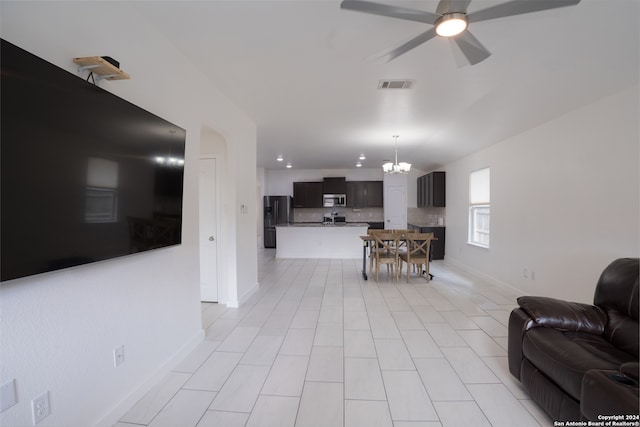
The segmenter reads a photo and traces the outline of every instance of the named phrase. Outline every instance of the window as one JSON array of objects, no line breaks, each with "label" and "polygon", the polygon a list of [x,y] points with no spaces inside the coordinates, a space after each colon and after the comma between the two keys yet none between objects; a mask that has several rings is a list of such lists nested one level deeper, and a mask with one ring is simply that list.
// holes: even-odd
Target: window
[{"label": "window", "polygon": [[490,243],[490,169],[486,168],[471,173],[469,184],[469,230],[468,243],[479,246],[488,248]]}]

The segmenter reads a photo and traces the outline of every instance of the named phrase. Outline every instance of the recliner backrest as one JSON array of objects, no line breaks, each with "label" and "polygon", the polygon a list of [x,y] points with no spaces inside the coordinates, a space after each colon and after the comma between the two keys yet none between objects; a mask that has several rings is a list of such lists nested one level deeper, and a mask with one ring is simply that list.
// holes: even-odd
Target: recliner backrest
[{"label": "recliner backrest", "polygon": [[599,279],[594,296],[594,304],[604,310],[608,318],[608,322],[604,334],[607,339],[619,348],[636,356],[639,356],[639,328],[638,324],[639,310],[639,288],[640,258],[622,258],[614,261],[604,270]]}]

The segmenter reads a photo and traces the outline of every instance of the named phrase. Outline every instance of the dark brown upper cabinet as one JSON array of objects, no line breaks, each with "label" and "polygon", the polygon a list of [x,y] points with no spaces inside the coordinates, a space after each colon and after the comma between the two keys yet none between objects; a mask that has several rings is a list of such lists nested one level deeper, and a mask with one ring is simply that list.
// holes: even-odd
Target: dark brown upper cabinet
[{"label": "dark brown upper cabinet", "polygon": [[383,181],[346,181],[346,197],[347,207],[355,208],[378,207],[383,207]]},{"label": "dark brown upper cabinet", "polygon": [[433,172],[422,176],[417,179],[417,207],[446,207],[446,172]]},{"label": "dark brown upper cabinet", "polygon": [[323,184],[323,194],[346,194],[346,181],[345,177],[325,177]]},{"label": "dark brown upper cabinet", "polygon": [[323,208],[323,182],[293,182],[293,208]]}]

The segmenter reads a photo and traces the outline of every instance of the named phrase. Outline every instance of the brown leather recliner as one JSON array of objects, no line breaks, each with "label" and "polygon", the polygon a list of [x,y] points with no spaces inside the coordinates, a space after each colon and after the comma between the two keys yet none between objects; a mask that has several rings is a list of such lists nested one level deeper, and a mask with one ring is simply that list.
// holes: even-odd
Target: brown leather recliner
[{"label": "brown leather recliner", "polygon": [[551,298],[528,296],[517,298],[519,307],[512,311],[509,321],[508,355],[510,373],[521,382],[532,398],[556,421],[585,420],[603,421],[602,416],[625,415],[639,415],[638,377],[639,345],[639,259],[624,258],[613,261],[603,272],[597,284],[594,296],[594,305],[568,302]]}]

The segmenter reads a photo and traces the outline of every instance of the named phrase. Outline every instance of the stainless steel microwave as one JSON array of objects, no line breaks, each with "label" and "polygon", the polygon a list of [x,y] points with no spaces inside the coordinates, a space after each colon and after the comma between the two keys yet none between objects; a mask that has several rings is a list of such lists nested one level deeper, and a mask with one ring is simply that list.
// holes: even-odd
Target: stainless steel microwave
[{"label": "stainless steel microwave", "polygon": [[323,207],[346,207],[346,194],[323,194]]}]

